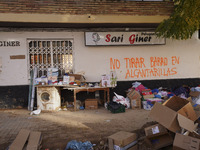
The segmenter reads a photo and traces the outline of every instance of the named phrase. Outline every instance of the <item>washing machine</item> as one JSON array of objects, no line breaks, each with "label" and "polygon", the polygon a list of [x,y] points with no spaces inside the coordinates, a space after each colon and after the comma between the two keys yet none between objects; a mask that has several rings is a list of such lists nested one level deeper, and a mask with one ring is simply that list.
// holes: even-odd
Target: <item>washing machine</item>
[{"label": "washing machine", "polygon": [[49,86],[40,86],[42,87],[37,87],[37,109],[46,110],[59,110],[61,106],[61,102],[60,89],[59,87]]}]

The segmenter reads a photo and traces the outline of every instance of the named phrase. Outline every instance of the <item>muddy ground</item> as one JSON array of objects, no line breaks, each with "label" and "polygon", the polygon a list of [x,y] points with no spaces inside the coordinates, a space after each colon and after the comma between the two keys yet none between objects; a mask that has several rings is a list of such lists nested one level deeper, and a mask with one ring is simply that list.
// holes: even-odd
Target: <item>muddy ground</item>
[{"label": "muddy ground", "polygon": [[139,110],[126,109],[126,113],[120,113],[114,114],[102,107],[95,110],[80,110],[75,112],[70,110],[54,112],[43,112],[39,115],[31,116],[29,111],[24,109],[6,110],[0,110],[0,145],[2,150],[7,148],[12,142],[15,138],[20,129],[29,129],[34,131],[38,131],[42,132],[43,139],[42,142],[42,149],[57,150],[64,150],[68,142],[72,140],[83,141],[90,141],[91,143],[99,145],[99,141],[105,141],[108,136],[113,134],[119,131],[135,132],[135,130],[142,132],[141,128],[143,128],[145,124],[153,121],[149,117],[149,111],[141,109]]}]

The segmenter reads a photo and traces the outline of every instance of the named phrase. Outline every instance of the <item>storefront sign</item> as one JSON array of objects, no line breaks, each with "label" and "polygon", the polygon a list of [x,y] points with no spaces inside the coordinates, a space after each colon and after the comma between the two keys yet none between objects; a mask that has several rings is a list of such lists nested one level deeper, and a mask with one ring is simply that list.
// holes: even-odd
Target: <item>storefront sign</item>
[{"label": "storefront sign", "polygon": [[98,46],[117,45],[131,45],[161,45],[165,44],[165,39],[163,38],[157,38],[155,34],[155,32],[85,32],[85,45],[88,46]]},{"label": "storefront sign", "polygon": [[0,41],[0,47],[11,47],[20,46],[20,42],[18,41]]}]

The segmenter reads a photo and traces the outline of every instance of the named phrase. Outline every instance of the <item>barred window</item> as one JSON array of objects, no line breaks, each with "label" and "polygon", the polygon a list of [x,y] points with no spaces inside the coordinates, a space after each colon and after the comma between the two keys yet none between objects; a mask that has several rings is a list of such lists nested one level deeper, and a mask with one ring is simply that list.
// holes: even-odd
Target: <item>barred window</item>
[{"label": "barred window", "polygon": [[29,71],[33,70],[35,66],[36,68],[37,66],[37,76],[40,77],[46,75],[47,75],[47,69],[50,68],[57,68],[59,72],[59,76],[62,76],[64,73],[73,71],[73,41],[71,40],[28,40],[29,58]]}]

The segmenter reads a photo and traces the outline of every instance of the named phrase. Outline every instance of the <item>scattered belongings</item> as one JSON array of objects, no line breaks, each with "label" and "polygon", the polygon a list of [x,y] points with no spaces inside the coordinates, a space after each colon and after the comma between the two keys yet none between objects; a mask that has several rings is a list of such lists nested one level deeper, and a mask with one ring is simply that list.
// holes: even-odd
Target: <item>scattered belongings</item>
[{"label": "scattered belongings", "polygon": [[[126,97],[119,95],[114,92],[115,96],[114,96],[112,101],[105,103],[105,107],[112,113],[120,113],[125,112],[125,110],[129,108],[134,109],[144,109],[150,111],[150,117],[157,122],[141,129],[145,134],[142,136],[135,132],[133,134],[132,132],[120,131],[112,135],[107,138],[107,146],[104,142],[103,146],[105,150],[106,145],[110,150],[135,150],[140,149],[141,143],[145,143],[146,149],[151,149],[156,150],[164,148],[170,146],[175,150],[200,150],[200,130],[199,126],[200,118],[200,87],[191,88],[191,89],[187,86],[183,86],[174,88],[170,91],[162,87],[157,89],[152,90],[144,86],[139,82],[134,82],[131,88],[128,89]],[[94,145],[87,141],[83,143],[73,140],[68,143],[65,150],[88,150],[93,149]],[[86,99],[85,102],[85,109],[98,109],[98,99]],[[39,110],[34,111],[30,113],[34,114],[38,114]],[[26,133],[25,139],[27,139],[29,133]]]},{"label": "scattered belongings", "polygon": [[189,92],[190,90],[188,86],[182,86],[180,87],[176,87],[172,89],[172,91],[175,95],[184,99],[187,99],[189,96]]},{"label": "scattered belongings", "polygon": [[23,149],[30,150],[39,150],[41,149],[41,145],[42,139],[41,132],[32,131],[25,129],[21,129],[17,136],[13,142],[9,147],[8,150],[25,150]]},{"label": "scattered belongings", "polygon": [[144,86],[139,82],[134,82],[133,84],[132,82],[132,87],[128,89],[127,94],[126,100],[127,98],[129,103],[132,109],[140,109],[142,108],[146,110],[151,110],[155,102],[163,103],[164,101],[173,96],[175,95],[170,91],[165,88],[160,87],[160,88],[152,90]]}]

